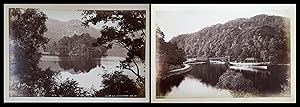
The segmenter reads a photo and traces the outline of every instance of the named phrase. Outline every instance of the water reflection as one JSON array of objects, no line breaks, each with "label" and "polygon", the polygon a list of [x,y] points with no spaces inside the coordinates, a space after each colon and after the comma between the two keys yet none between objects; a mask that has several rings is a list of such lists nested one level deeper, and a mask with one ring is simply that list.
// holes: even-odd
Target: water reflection
[{"label": "water reflection", "polygon": [[227,68],[228,67],[222,64],[200,64],[198,65],[193,65],[193,69],[188,73],[188,75],[192,75],[191,76],[200,80],[202,80],[200,81],[206,84],[206,85],[215,86],[218,81],[220,76],[226,71]]},{"label": "water reflection", "polygon": [[[262,97],[267,96],[280,96],[280,92],[283,90],[281,85],[287,84],[288,72],[290,71],[289,66],[285,65],[270,65],[267,70],[255,69],[240,69],[229,67],[225,65],[219,64],[200,64],[192,66],[192,70],[185,75],[177,76],[177,78],[170,78],[167,80],[159,81],[158,86],[160,87],[157,92],[157,96],[164,96],[168,97],[176,95],[179,95],[180,92],[192,93],[199,95],[198,97],[204,97],[201,95],[197,94],[199,91],[192,89],[182,87],[186,86],[190,86],[191,80],[195,86],[201,86],[202,91],[210,92],[212,90],[216,90],[220,89],[223,90],[224,94],[228,94],[229,90],[232,96],[236,97],[253,96],[258,96]],[[228,91],[224,91],[224,89],[228,90]],[[186,97],[192,97],[187,95]]]},{"label": "water reflection", "polygon": [[[110,56],[98,58],[82,57],[61,57],[47,56],[43,56],[40,61],[38,66],[44,69],[50,68],[52,71],[60,72],[60,77],[61,81],[62,81],[68,78],[71,79],[75,79],[73,80],[78,81],[78,86],[81,87],[88,89],[90,88],[94,88],[98,89],[101,86],[103,78],[101,76],[106,73],[111,73],[119,69],[120,68],[115,67],[119,65],[119,61],[124,60],[124,57],[118,57]],[[126,70],[123,70],[125,75],[128,75],[131,79],[136,80],[137,77],[131,72]],[[139,65],[140,71],[144,71],[144,67],[145,67],[143,63],[136,63]],[[140,72],[141,75],[144,76],[146,72]]]},{"label": "water reflection", "polygon": [[178,86],[185,77],[185,75],[177,75],[175,76],[174,76],[170,78],[168,78],[161,80],[158,79],[156,87],[156,95],[159,96],[163,96],[167,93],[170,92],[172,87],[178,87]]},{"label": "water reflection", "polygon": [[282,89],[281,85],[283,84],[287,84],[288,81],[287,80],[288,77],[287,72],[289,72],[289,66],[274,65],[270,65],[267,70],[265,70],[257,69],[257,72],[253,72],[248,70],[245,70],[231,69],[237,72],[241,72],[245,77],[246,78],[250,80],[254,83],[254,87],[259,91],[261,97],[262,96],[268,96],[272,94],[279,94]]},{"label": "water reflection", "polygon": [[201,80],[197,79],[187,75],[177,87],[172,87],[171,91],[168,93],[167,93],[165,97],[168,98],[183,98],[189,96],[187,97],[194,98],[200,97],[203,98],[219,98],[232,97],[231,92],[225,89],[218,89],[201,82]]},{"label": "water reflection", "polygon": [[[81,72],[85,73],[89,72],[92,68],[94,68],[98,65],[100,66],[100,62],[101,61],[97,61],[93,58],[85,57],[68,57],[66,58],[62,58],[64,59],[58,62],[59,66],[65,70],[69,70],[73,69],[73,71],[76,71],[72,73],[81,73]],[[100,60],[99,58],[98,60]],[[99,63],[96,63],[98,62],[99,62]]]}]

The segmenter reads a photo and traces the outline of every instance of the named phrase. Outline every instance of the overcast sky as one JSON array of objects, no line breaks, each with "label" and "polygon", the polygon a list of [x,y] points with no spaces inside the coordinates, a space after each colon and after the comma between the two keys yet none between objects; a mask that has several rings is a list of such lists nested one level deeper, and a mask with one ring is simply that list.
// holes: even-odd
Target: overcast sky
[{"label": "overcast sky", "polygon": [[[53,8],[55,9],[41,9],[41,11],[43,11],[48,17],[49,18],[56,19],[61,21],[66,22],[70,20],[75,19],[81,20],[81,11],[79,11],[75,9],[57,9]],[[101,24],[97,24],[97,26],[91,25],[92,26],[96,28],[96,29],[100,29],[101,28]]]},{"label": "overcast sky", "polygon": [[292,12],[288,11],[291,7],[283,6],[277,6],[255,5],[232,5],[228,6],[220,5],[215,6],[211,5],[204,5],[198,6],[194,5],[190,6],[183,5],[185,6],[175,5],[177,6],[167,5],[154,5],[150,8],[153,9],[152,15],[153,13],[152,19],[156,19],[154,20],[155,25],[160,27],[160,29],[164,32],[166,41],[169,41],[171,38],[180,34],[191,33],[198,31],[205,27],[220,23],[223,24],[228,21],[233,20],[237,18],[249,18],[259,14],[277,15],[289,17]]}]

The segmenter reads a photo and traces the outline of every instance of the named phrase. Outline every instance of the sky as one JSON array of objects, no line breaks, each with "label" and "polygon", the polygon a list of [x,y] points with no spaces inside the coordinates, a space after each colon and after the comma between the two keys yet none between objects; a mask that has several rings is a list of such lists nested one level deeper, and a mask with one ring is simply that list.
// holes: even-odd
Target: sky
[{"label": "sky", "polygon": [[152,19],[154,19],[155,26],[159,26],[162,31],[164,32],[165,36],[165,40],[168,41],[173,37],[182,34],[191,33],[196,32],[206,27],[220,23],[223,24],[231,20],[239,18],[249,18],[259,14],[276,15],[281,16],[290,17],[291,14],[290,7],[286,6],[281,6],[275,5],[271,6],[261,5],[232,5],[228,6],[220,5],[214,6],[216,5],[204,5],[198,6],[194,5],[190,6],[184,5],[185,6],[179,5],[174,6],[172,5],[155,5],[150,9],[153,9],[152,14]]},{"label": "sky", "polygon": [[[81,20],[81,11],[79,11],[75,9],[39,9],[42,11],[49,17],[47,18],[50,18],[58,20],[65,22],[70,21],[68,20],[76,19]],[[97,24],[96,26],[92,25],[91,26],[97,29],[100,29],[101,28],[101,24]]]}]

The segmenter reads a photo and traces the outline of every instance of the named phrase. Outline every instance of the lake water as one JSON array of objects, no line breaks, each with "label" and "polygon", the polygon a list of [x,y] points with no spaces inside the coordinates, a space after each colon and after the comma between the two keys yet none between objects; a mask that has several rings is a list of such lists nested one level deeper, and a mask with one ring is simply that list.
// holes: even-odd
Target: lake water
[{"label": "lake water", "polygon": [[[192,70],[188,73],[171,77],[161,81],[157,88],[157,96],[167,98],[174,98],[187,97],[192,98],[196,97],[209,98],[216,97],[221,98],[240,97],[242,91],[253,97],[261,97],[276,96],[280,96],[280,92],[283,90],[282,85],[287,84],[290,70],[288,65],[274,65],[268,66],[268,70],[248,69],[238,69],[226,66],[222,64],[199,64],[197,65],[192,65]],[[228,69],[230,69],[234,75],[240,75],[242,80],[238,80],[239,78],[235,80],[240,81],[246,80],[251,82],[251,90],[255,90],[255,92],[247,91],[242,88],[238,91],[231,89],[218,87],[218,82],[220,81],[220,77],[227,71],[228,75]],[[249,86],[241,85],[240,86],[247,87]]]},{"label": "lake water", "polygon": [[[63,81],[67,79],[67,78],[72,79],[78,82],[78,86],[83,88],[86,89],[92,89],[90,88],[98,89],[101,87],[102,79],[104,79],[100,76],[106,73],[110,73],[120,69],[115,66],[119,66],[119,61],[126,59],[123,57],[108,56],[100,58],[77,57],[68,57],[46,56],[42,56],[41,60],[39,63],[39,65],[43,70],[49,68],[54,71],[59,72],[60,72],[60,74],[57,80],[59,81]],[[136,63],[139,65],[140,73],[143,77],[145,75],[145,71],[144,73],[145,68],[144,64],[140,62]],[[123,74],[128,75],[130,78],[135,80],[137,77],[131,72],[127,70],[123,70]],[[135,66],[133,69],[136,71]]]}]

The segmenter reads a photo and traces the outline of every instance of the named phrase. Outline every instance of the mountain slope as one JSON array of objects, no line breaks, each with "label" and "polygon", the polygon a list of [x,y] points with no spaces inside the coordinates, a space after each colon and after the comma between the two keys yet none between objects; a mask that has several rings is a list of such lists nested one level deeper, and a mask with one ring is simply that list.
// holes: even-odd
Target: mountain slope
[{"label": "mountain slope", "polygon": [[[49,18],[48,20],[47,18],[46,24],[48,31],[44,33],[46,35],[44,36],[50,39],[50,40],[49,44],[46,47],[48,48],[45,50],[50,51],[54,51],[53,46],[56,43],[54,42],[58,43],[58,41],[65,37],[72,37],[75,35],[81,35],[85,33],[88,33],[90,37],[97,38],[101,36],[100,30],[96,29],[92,27],[85,28],[84,26],[81,26],[81,21],[76,19],[73,19],[67,22],[65,22],[54,19]],[[109,56],[119,56],[123,57],[127,55],[127,53],[126,49],[124,49],[118,46],[113,46],[112,49],[107,50],[106,53]],[[91,40],[90,42],[92,42]]]},{"label": "mountain slope", "polygon": [[283,17],[279,16],[272,16],[261,14],[262,15],[257,15],[248,19],[246,18],[239,18],[228,22],[223,24],[218,24],[207,27],[201,30],[194,33],[188,34],[182,34],[175,37],[169,41],[175,43],[185,51],[187,57],[199,57],[203,56],[208,57],[213,57],[230,56],[232,60],[238,61],[242,61],[248,57],[253,57],[259,59],[263,61],[271,61],[274,63],[289,63],[289,34],[290,36],[289,27],[290,23],[288,18]]},{"label": "mountain slope", "polygon": [[51,43],[53,41],[57,41],[62,38],[65,37],[70,37],[74,35],[74,34],[81,35],[83,33],[87,33],[91,35],[93,37],[99,37],[100,35],[100,31],[92,27],[85,28],[84,26],[81,26],[81,21],[76,19],[71,20],[67,22],[63,22],[58,20],[49,18],[48,20],[47,18],[46,24],[48,31],[44,33],[46,37],[50,39]]},{"label": "mountain slope", "polygon": [[127,55],[127,50],[126,49],[121,47],[117,45],[113,45],[112,48],[113,49],[108,49],[106,52],[107,55],[110,56],[111,56],[126,57]]}]

